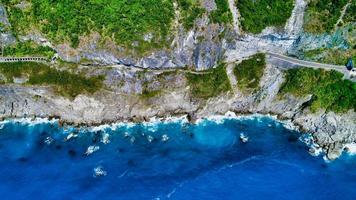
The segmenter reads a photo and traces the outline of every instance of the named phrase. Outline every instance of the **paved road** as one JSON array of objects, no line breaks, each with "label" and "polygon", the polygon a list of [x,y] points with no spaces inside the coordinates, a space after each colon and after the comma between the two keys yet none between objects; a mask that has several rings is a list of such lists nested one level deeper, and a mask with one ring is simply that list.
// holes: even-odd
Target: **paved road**
[{"label": "paved road", "polygon": [[[343,74],[345,79],[348,79],[354,82],[356,82],[356,77],[350,77],[350,73],[346,68],[344,65],[337,65],[329,64],[314,62],[309,61],[301,60],[284,55],[276,53],[270,52],[265,52],[265,54],[271,58],[272,58],[285,62],[295,65],[297,67],[307,67],[316,69],[333,70],[337,71]],[[231,64],[235,63],[236,61],[227,63],[228,65]],[[282,65],[278,67],[284,68],[288,68],[287,67]]]},{"label": "paved road", "polygon": [[272,57],[280,60],[285,61],[292,64],[308,67],[315,68],[320,68],[328,70],[338,70],[336,71],[344,70],[345,68],[345,66],[341,65],[337,65],[327,64],[315,62],[301,60],[276,53],[268,52],[266,54]]},{"label": "paved road", "polygon": [[301,60],[276,53],[268,52],[265,54],[273,58],[283,61],[302,67],[307,67],[317,69],[334,70],[340,72],[344,74],[344,78],[347,79],[352,80],[350,81],[356,82],[356,78],[354,78],[350,77],[350,73],[346,68],[345,66],[341,65],[337,65],[327,64],[315,62]]},{"label": "paved road", "polygon": [[[348,70],[342,65],[337,65],[327,64],[315,62],[301,60],[283,55],[281,54],[270,52],[266,52],[266,56],[267,55],[273,58],[286,62],[303,67],[307,67],[319,69],[319,68],[327,70],[335,70],[340,72],[343,73],[345,78],[356,82],[356,78],[350,78],[350,75]],[[30,61],[35,62],[41,62],[46,60],[46,58],[42,57],[22,57],[18,58],[12,57],[0,57],[0,62],[26,62]],[[174,71],[178,70],[183,72],[197,74],[206,74],[211,72],[201,71],[197,71],[186,69],[147,69],[145,70],[160,72]],[[145,68],[137,67],[136,68],[144,69]],[[227,63],[230,64],[232,63]]]}]

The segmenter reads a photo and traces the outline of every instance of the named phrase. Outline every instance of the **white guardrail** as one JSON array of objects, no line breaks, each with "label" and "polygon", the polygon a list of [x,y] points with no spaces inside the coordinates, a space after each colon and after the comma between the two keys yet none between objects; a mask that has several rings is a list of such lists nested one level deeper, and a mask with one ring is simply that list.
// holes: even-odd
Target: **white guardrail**
[{"label": "white guardrail", "polygon": [[47,61],[47,58],[43,57],[0,57],[0,63],[18,62],[43,62]]}]

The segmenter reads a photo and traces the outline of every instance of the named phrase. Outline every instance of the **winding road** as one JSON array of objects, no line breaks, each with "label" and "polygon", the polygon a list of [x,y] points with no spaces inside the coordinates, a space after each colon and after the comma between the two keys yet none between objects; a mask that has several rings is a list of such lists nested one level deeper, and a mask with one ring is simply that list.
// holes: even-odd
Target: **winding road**
[{"label": "winding road", "polygon": [[[356,82],[356,78],[354,78],[350,77],[350,74],[348,70],[342,65],[337,65],[321,63],[302,60],[301,60],[284,55],[278,53],[270,52],[265,52],[265,54],[271,58],[272,58],[289,63],[295,65],[299,67],[307,67],[317,69],[334,70],[344,74],[344,78]],[[42,57],[0,57],[0,63],[7,62],[42,62],[46,61],[46,58]],[[197,74],[205,74],[210,73],[212,72],[202,71],[198,71],[186,69],[172,68],[174,69],[147,69],[140,67],[136,66],[134,67],[142,70],[146,70],[159,72],[163,72],[176,71],[176,70],[188,73]],[[240,60],[235,60],[237,61],[227,63],[229,71],[231,74],[234,66],[233,64],[236,64]],[[232,80],[233,83],[237,81]]]},{"label": "winding road", "polygon": [[289,63],[301,66],[315,68],[321,68],[326,70],[348,71],[346,70],[345,70],[345,66],[341,65],[324,64],[324,63],[313,62],[309,61],[301,60],[294,58],[290,57],[280,54],[270,52],[266,52],[266,55]]},{"label": "winding road", "polygon": [[332,70],[338,71],[339,72],[343,74],[345,79],[348,79],[354,82],[356,82],[356,77],[352,77],[350,76],[350,72],[347,70],[345,66],[341,65],[337,65],[329,64],[314,62],[309,61],[301,60],[283,55],[281,54],[269,52],[265,52],[267,53],[265,54],[271,58],[277,59],[288,63],[296,65],[299,67],[305,67],[317,69]]},{"label": "winding road", "polygon": [[[351,77],[349,72],[344,65],[337,65],[321,63],[309,61],[301,60],[284,55],[278,53],[270,52],[264,52],[268,57],[274,59],[282,61],[293,65],[296,67],[306,67],[315,69],[334,70],[344,74],[344,78],[350,80],[354,82],[356,82],[356,77]],[[235,65],[235,64],[239,62],[241,60],[237,60],[232,62],[227,63],[228,65],[227,69],[228,75],[231,70],[232,72]],[[283,65],[282,65],[277,66],[284,69],[288,69],[291,68]],[[237,81],[232,80],[232,83],[235,83]]]}]

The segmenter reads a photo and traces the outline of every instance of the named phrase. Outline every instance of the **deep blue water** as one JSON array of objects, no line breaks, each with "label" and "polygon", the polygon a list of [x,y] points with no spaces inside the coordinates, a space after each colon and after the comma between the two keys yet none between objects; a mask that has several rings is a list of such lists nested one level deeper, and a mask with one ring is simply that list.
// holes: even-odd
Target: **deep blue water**
[{"label": "deep blue water", "polygon": [[[102,131],[95,131],[61,128],[55,123],[44,123],[33,125],[15,122],[8,122],[0,125],[0,199],[161,199],[278,199],[356,199],[356,156],[345,155],[341,158],[329,164],[321,158],[309,155],[307,146],[298,139],[302,134],[287,129],[281,124],[269,118],[256,117],[243,119],[227,119],[220,123],[212,121],[205,121],[197,125],[177,122],[149,124],[131,124],[118,126],[114,129],[107,128]],[[85,154],[89,146],[98,146],[99,150],[89,155]],[[241,132],[249,137],[249,143],[242,143],[239,138]],[[94,168],[101,170],[103,176],[95,175]],[[70,133],[78,136],[65,140]],[[105,144],[103,138],[110,139],[109,143]]]}]

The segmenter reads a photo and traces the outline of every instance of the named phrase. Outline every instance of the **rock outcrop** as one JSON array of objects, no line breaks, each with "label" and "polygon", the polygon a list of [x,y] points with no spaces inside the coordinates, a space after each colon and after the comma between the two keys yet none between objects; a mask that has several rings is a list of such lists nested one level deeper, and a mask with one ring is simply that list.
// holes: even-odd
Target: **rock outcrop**
[{"label": "rock outcrop", "polygon": [[[249,114],[256,113],[277,115],[281,119],[290,121],[308,133],[312,133],[316,141],[327,153],[328,158],[333,159],[340,155],[345,145],[356,141],[356,114],[353,110],[343,114],[339,114],[322,110],[316,113],[311,112],[307,106],[311,99],[308,95],[302,98],[297,98],[288,94],[282,98],[278,92],[284,80],[284,74],[285,66],[281,67],[280,63],[272,59],[267,59],[268,63],[260,82],[260,90],[255,93],[247,94],[234,85],[232,90],[207,100],[196,98],[191,94],[187,80],[183,71],[165,75],[164,80],[160,82],[153,78],[163,72],[155,70],[148,71],[122,66],[116,66],[94,71],[99,74],[104,74],[106,78],[105,83],[107,89],[98,92],[93,95],[80,95],[72,100],[56,95],[50,87],[32,87],[17,85],[0,86],[0,118],[42,117],[56,117],[67,123],[91,125],[121,121],[143,121],[153,117],[161,117],[189,115],[192,120],[214,115],[222,115],[230,111],[240,114]],[[154,90],[159,88],[162,92],[158,95],[148,98],[144,98],[140,95],[144,86]],[[145,72],[143,79],[137,75]]]},{"label": "rock outcrop", "polygon": [[[196,70],[211,68],[221,61],[232,64],[260,51],[270,51],[278,53],[292,53],[297,54],[303,49],[319,48],[336,42],[340,46],[346,45],[340,35],[344,32],[338,32],[333,35],[312,36],[302,33],[302,23],[306,4],[304,0],[296,0],[295,8],[285,27],[281,31],[269,26],[261,34],[255,35],[240,32],[238,21],[239,13],[233,13],[234,19],[234,27],[209,23],[209,18],[205,15],[196,21],[195,29],[187,31],[180,24],[176,24],[173,40],[169,48],[157,50],[141,56],[131,56],[124,54],[123,50],[110,41],[100,45],[100,35],[94,32],[81,39],[78,49],[74,49],[67,44],[51,44],[38,33],[22,37],[23,40],[31,39],[39,43],[43,43],[56,49],[60,58],[66,61],[77,62],[88,60],[97,65],[93,71],[106,77],[104,83],[108,89],[98,92],[93,95],[80,95],[71,100],[56,95],[50,87],[34,87],[18,85],[0,85],[0,118],[42,117],[56,117],[65,122],[77,124],[97,124],[128,120],[141,121],[155,116],[164,117],[175,115],[189,115],[192,120],[231,111],[241,114],[257,113],[278,115],[281,119],[289,120],[300,127],[304,131],[312,133],[317,144],[323,147],[330,159],[338,157],[347,143],[356,142],[356,113],[352,111],[342,114],[324,111],[313,113],[305,106],[310,102],[311,97],[298,98],[288,95],[281,98],[277,95],[284,78],[283,69],[278,61],[269,59],[260,84],[261,91],[251,94],[245,94],[234,85],[232,91],[207,100],[197,99],[192,96],[184,74],[179,73],[165,77],[167,80],[163,86],[158,82],[150,83],[150,87],[158,87],[163,91],[157,96],[145,99],[138,95],[142,92],[143,82],[138,76],[139,68],[156,69],[163,69],[189,67],[194,66]],[[15,39],[10,32],[1,32],[1,41],[8,45],[14,43]],[[217,9],[213,0],[205,0],[201,2],[208,12]],[[0,4],[0,22],[9,26],[5,10]],[[148,81],[160,72],[156,70],[149,70],[144,78]],[[113,65],[107,68],[100,65]],[[235,8],[230,10],[237,12]],[[147,35],[147,41],[151,36]],[[233,2],[229,1],[231,7]]]}]

